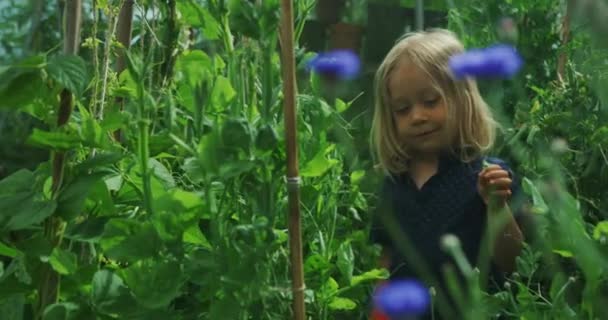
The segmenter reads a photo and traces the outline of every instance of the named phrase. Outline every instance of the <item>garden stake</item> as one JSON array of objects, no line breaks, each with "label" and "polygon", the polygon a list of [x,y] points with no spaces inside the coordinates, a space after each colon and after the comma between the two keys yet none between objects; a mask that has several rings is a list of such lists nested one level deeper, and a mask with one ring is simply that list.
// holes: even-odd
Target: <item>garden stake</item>
[{"label": "garden stake", "polygon": [[[80,32],[82,4],[80,0],[74,0],[65,2],[65,31],[63,47],[63,55],[77,55],[80,42]],[[50,264],[46,264],[41,271],[41,277],[42,281],[39,285],[38,290],[37,307],[35,311],[35,318],[42,318],[42,315],[47,306],[57,302],[59,296],[60,284],[60,275],[52,269]],[[57,199],[63,182],[66,156],[65,151],[53,151],[51,156],[52,174],[51,192],[53,198]],[[57,119],[57,126],[56,130],[61,130],[69,121],[73,106],[73,94],[65,87],[60,93],[60,98]],[[53,216],[49,216],[44,222],[44,230],[46,238],[52,246],[59,246],[61,242],[63,224],[60,218]]]},{"label": "garden stake", "polygon": [[[115,65],[115,69],[117,76],[126,69],[126,51],[129,49],[131,40],[132,32],[133,8],[134,0],[125,0],[121,8],[118,19],[117,32],[117,39],[123,47],[123,49],[119,50]],[[124,98],[120,97],[116,97],[116,103],[121,113],[124,108]],[[118,128],[113,134],[116,141],[121,142],[121,132]]]},{"label": "garden stake", "polygon": [[289,235],[291,268],[292,272],[293,307],[294,319],[299,320],[305,320],[305,315],[303,266],[299,202],[299,195],[300,179],[298,169],[298,163],[296,121],[296,91],[295,64],[293,31],[293,9],[291,0],[281,0],[281,23],[280,27],[283,87],[284,95],[284,117],[286,137],[287,159],[287,182],[289,209]]}]

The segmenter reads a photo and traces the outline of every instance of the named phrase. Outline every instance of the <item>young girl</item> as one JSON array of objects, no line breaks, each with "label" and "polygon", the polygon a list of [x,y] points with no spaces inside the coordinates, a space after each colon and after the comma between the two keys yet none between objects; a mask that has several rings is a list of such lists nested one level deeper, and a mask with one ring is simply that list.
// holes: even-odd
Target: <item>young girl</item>
[{"label": "young girl", "polygon": [[[397,240],[389,235],[386,215],[392,216],[395,226],[404,234],[428,268],[427,272],[437,279],[440,287],[445,289],[442,269],[445,264],[454,264],[450,256],[441,249],[440,238],[446,234],[453,234],[459,238],[463,251],[472,265],[476,264],[485,227],[495,216],[494,210],[487,210],[491,199],[508,212],[508,222],[496,238],[491,261],[494,276],[514,271],[515,259],[521,250],[523,238],[516,214],[512,214],[508,204],[518,191],[513,174],[505,163],[499,159],[483,157],[493,145],[497,125],[487,105],[483,100],[473,79],[454,80],[447,64],[451,56],[463,52],[464,48],[454,34],[446,30],[434,30],[406,34],[389,52],[377,71],[375,89],[375,106],[371,140],[373,153],[386,175],[378,203],[371,232],[372,240],[382,245],[381,266],[391,270],[391,278],[417,278],[423,280],[410,261],[403,255]],[[491,165],[484,166],[484,161]]]}]

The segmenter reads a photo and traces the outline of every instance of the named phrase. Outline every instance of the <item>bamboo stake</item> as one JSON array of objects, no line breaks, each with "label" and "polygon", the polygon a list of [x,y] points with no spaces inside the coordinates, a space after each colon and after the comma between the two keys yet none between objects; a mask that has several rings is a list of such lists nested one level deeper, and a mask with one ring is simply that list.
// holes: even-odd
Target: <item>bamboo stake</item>
[{"label": "bamboo stake", "polygon": [[[122,6],[119,14],[117,30],[117,40],[120,42],[124,49],[120,50],[116,60],[115,69],[118,76],[126,67],[126,51],[129,49],[132,35],[133,5],[135,0],[125,0]],[[121,112],[124,108],[124,99],[119,97],[120,98],[116,98],[116,102]],[[116,141],[121,141],[121,131],[119,129],[114,132],[114,137]]]},{"label": "bamboo stake", "polygon": [[284,93],[284,116],[287,150],[287,181],[289,208],[289,232],[290,254],[292,274],[293,305],[294,319],[299,320],[304,320],[305,316],[303,264],[302,254],[299,197],[300,179],[298,169],[298,157],[296,123],[296,88],[294,42],[293,11],[293,5],[291,0],[282,0],[281,5],[281,27],[280,27],[283,87]]},{"label": "bamboo stake", "polygon": [[[82,6],[81,0],[68,0],[65,5],[64,22],[65,20],[63,55],[77,55],[80,41],[81,12]],[[60,276],[49,265],[45,265],[41,271],[42,275],[42,281],[39,285],[38,290],[38,298],[35,319],[41,318],[44,311],[47,306],[57,302],[60,288]],[[65,151],[54,151],[51,156],[52,170],[52,179],[51,190],[53,198],[57,198],[63,182],[66,157]],[[57,120],[57,129],[64,127],[69,121],[73,106],[73,97],[72,92],[64,88],[60,93],[60,97]],[[60,218],[51,215],[44,223],[44,229],[45,235],[49,241],[54,246],[59,246],[62,239],[62,233],[63,223]]]},{"label": "bamboo stake", "polygon": [[565,81],[564,77],[565,69],[567,63],[568,57],[566,49],[571,37],[570,32],[571,10],[572,12],[573,1],[568,0],[566,9],[565,14],[563,18],[561,27],[560,34],[562,45],[562,51],[559,53],[557,61],[557,79],[559,83],[563,85]]}]

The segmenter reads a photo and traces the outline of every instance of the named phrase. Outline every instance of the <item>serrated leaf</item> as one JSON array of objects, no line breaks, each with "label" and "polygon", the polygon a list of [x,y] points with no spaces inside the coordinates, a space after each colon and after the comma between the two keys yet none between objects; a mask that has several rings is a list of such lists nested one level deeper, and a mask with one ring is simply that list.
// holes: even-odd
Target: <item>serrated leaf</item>
[{"label": "serrated leaf", "polygon": [[50,77],[56,81],[61,85],[72,92],[78,97],[82,95],[88,84],[88,74],[85,61],[81,57],[74,55],[65,55],[61,56],[56,56],[49,59],[47,66],[47,71]]},{"label": "serrated leaf", "polygon": [[67,275],[71,274],[75,272],[77,267],[77,258],[75,254],[69,251],[61,249],[56,247],[53,250],[49,258],[49,262],[54,270],[63,275]]}]

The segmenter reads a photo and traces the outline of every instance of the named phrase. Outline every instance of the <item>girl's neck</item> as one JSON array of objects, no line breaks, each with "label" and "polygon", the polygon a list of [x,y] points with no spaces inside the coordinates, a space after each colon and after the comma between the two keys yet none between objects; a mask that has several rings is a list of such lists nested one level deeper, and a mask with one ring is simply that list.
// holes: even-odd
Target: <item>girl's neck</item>
[{"label": "girl's neck", "polygon": [[418,188],[421,189],[424,184],[434,175],[437,173],[439,165],[439,155],[419,155],[409,160],[409,174],[412,179]]}]

